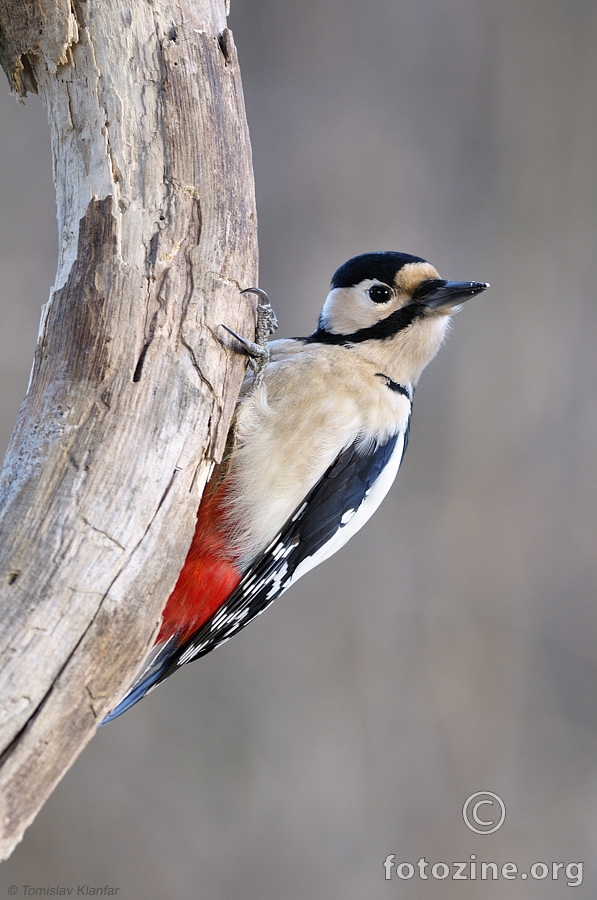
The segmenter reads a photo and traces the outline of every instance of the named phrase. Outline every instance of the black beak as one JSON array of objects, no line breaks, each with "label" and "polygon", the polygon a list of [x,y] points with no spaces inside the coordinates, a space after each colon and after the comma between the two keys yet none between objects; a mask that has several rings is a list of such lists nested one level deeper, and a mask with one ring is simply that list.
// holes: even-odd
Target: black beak
[{"label": "black beak", "polygon": [[486,283],[474,282],[450,282],[440,279],[428,279],[418,286],[413,295],[413,299],[433,310],[450,309],[465,302],[472,297],[485,291],[490,285]]}]

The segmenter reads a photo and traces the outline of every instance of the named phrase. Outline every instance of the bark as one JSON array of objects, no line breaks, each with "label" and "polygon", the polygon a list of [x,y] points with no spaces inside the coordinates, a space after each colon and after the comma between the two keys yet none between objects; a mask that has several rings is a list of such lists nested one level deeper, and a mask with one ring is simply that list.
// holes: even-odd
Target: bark
[{"label": "bark", "polygon": [[175,582],[191,538],[200,495],[214,460],[220,458],[246,361],[220,342],[219,322],[252,337],[255,310],[238,289],[257,284],[256,220],[250,151],[236,52],[220,0],[0,0],[0,59],[16,93],[37,89],[47,107],[52,136],[60,244],[56,281],[43,311],[31,379],[0,476],[0,857],[6,858],[60,778],[95,732],[96,725],[125,689],[157,631],[160,613]]}]

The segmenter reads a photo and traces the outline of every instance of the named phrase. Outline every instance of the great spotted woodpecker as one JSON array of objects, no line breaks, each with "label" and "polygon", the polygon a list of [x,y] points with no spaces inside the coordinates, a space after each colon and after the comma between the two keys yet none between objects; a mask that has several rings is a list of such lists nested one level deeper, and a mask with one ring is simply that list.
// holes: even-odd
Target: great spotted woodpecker
[{"label": "great spotted woodpecker", "polygon": [[230,433],[229,449],[207,486],[199,507],[195,534],[180,576],[165,608],[161,627],[152,653],[133,686],[103,722],[115,719],[181,666],[204,655],[236,634],[300,577],[341,548],[371,517],[392,485],[407,446],[414,387],[444,339],[451,315],[469,298],[487,289],[487,283],[444,281],[427,261],[398,251],[361,254],[337,269],[315,331],[307,337],[265,343],[276,319],[267,303],[260,302],[256,345],[239,337],[258,374],[245,380]]}]

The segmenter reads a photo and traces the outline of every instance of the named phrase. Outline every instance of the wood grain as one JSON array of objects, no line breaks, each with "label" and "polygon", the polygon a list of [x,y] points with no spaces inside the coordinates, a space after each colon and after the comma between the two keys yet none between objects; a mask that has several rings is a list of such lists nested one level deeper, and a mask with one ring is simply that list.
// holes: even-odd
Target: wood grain
[{"label": "wood grain", "polygon": [[236,50],[221,0],[107,0],[69,4],[53,0],[0,0],[1,59],[14,90],[37,89],[46,105],[51,129],[60,244],[56,281],[43,311],[31,379],[0,476],[0,857],[7,857],[59,779],[94,733],[97,724],[126,687],[156,633],[162,609],[183,562],[192,534],[200,494],[214,461],[220,458],[246,361],[220,342],[219,322],[252,337],[255,308],[238,290],[257,284],[257,236],[251,157]]}]

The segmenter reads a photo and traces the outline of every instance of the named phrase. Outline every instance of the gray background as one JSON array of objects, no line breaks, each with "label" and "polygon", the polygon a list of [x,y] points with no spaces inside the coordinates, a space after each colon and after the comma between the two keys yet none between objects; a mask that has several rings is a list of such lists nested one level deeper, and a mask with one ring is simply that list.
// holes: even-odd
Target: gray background
[{"label": "gray background", "polygon": [[[301,581],[271,611],[224,648],[180,673],[127,715],[98,734],[65,778],[0,874],[2,896],[8,886],[113,885],[121,900],[420,897],[594,897],[597,889],[597,606],[595,523],[597,508],[597,306],[595,302],[597,97],[597,5],[589,0],[233,0],[231,23],[239,50],[253,144],[260,221],[261,285],[271,293],[284,336],[312,331],[333,269],[351,255],[368,250],[397,249],[425,256],[448,278],[489,280],[492,290],[466,307],[417,391],[411,444],[396,487],[372,522],[344,551]],[[37,97],[20,105],[0,90],[0,367],[0,439],[5,447],[27,380],[40,313],[55,272],[56,234],[47,125]],[[383,859],[392,852],[399,861],[510,861],[527,871],[536,861],[585,861],[583,886],[551,881],[384,881]],[[504,826],[492,836],[476,836],[463,824],[461,810],[467,796],[483,789],[499,793],[508,808]]]}]

